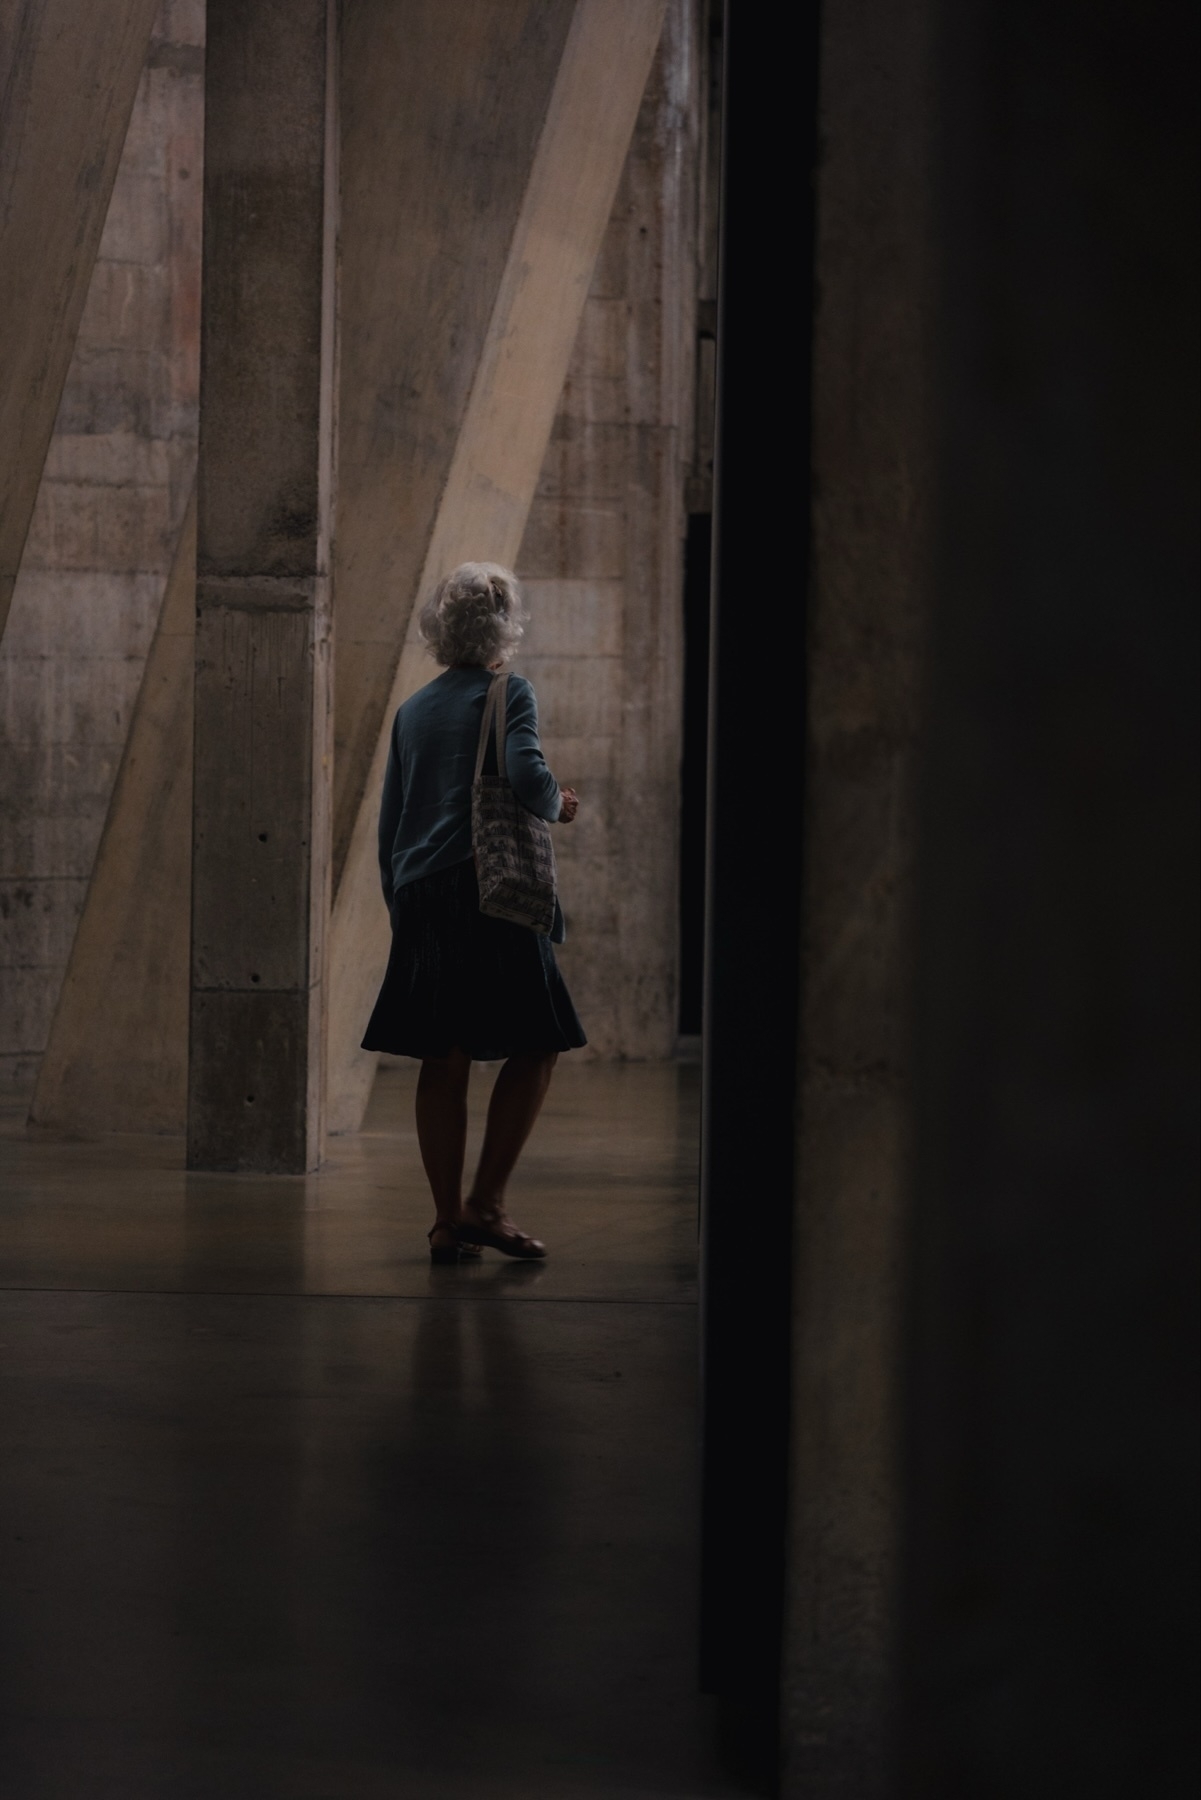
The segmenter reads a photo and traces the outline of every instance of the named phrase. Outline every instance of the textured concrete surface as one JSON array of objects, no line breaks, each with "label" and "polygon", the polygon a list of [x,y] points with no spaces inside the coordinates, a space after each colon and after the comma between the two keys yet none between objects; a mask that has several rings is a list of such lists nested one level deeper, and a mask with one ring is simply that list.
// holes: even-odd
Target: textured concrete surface
[{"label": "textured concrete surface", "polygon": [[335,548],[338,631],[335,716],[335,878],[344,864],[364,784],[375,753],[406,628],[492,321],[575,8],[575,0],[468,0],[449,9],[441,0],[422,0],[399,9],[388,0],[352,0],[344,7],[341,52],[341,399],[338,424],[338,530]]},{"label": "textured concrete surface", "polygon": [[924,345],[928,307],[927,26],[922,15],[861,1],[822,14],[815,276],[813,427],[813,551],[806,658],[809,675],[804,810],[801,1019],[795,1216],[792,1483],[782,1716],[786,1793],[809,1800],[875,1800],[891,1791],[892,1644],[895,1636],[895,1536],[899,1489],[900,1287],[911,1066],[906,1028],[916,841],[915,767],[921,744],[931,462],[925,419]]},{"label": "textured concrete surface", "polygon": [[164,0],[155,24],[45,465],[0,657],[0,1091],[29,1093],[39,1066],[114,783],[192,480],[195,456],[202,161],[203,5],[197,0]]},{"label": "textured concrete surface", "polygon": [[101,0],[82,11],[69,0],[7,6],[0,30],[0,317],[4,322],[0,386],[0,636],[4,626],[83,309],[154,18],[157,0]]},{"label": "textured concrete surface", "polygon": [[[407,585],[398,578],[429,549],[413,510],[423,492],[400,468],[405,456],[436,492],[454,450],[460,500],[484,471],[489,506],[503,487],[513,518],[512,542],[502,546],[533,583],[529,670],[538,682],[548,743],[588,801],[578,833],[561,843],[573,937],[565,955],[600,1054],[660,1055],[672,1048],[675,1024],[675,835],[679,760],[680,492],[691,445],[696,7],[673,0],[564,382],[532,383],[506,362],[505,390],[536,391],[546,413],[558,403],[552,443],[519,480],[503,413],[472,388],[469,308],[446,311],[448,357],[430,365],[425,324],[435,266],[415,288],[406,275],[417,247],[410,231],[383,230],[381,156],[428,245],[441,245],[448,280],[464,271],[453,246],[468,173],[484,165],[436,108],[418,170],[406,156],[403,131],[381,146],[364,124],[363,110],[378,101],[391,28],[367,4],[347,16],[340,552],[346,589],[335,661],[344,687],[357,666],[375,679],[390,663],[421,568]],[[175,0],[161,9],[0,664],[0,722],[11,747],[0,772],[0,1073],[9,1091],[31,1092],[54,1014],[194,471],[199,300],[203,7]],[[109,1013],[108,1068],[131,1067],[155,1044],[174,1069],[185,1056],[169,944],[189,927],[166,922],[177,880],[164,881],[137,951],[149,985],[135,1006]],[[356,978],[339,1016],[351,1061],[349,1101],[338,1122],[358,1118],[370,1069],[354,1056],[385,952],[386,923],[372,872],[342,934]],[[172,821],[190,804],[181,758],[163,760],[160,793],[136,782],[111,824],[118,838],[132,827],[127,801],[161,815],[163,867],[177,875],[191,856]],[[123,1086],[113,1123],[174,1130],[181,1120],[177,1079]],[[438,557],[477,552],[479,531],[496,534],[455,500],[443,519]],[[107,1105],[105,1080],[50,1110],[68,1128],[87,1128]],[[547,374],[546,297],[509,294],[518,311],[537,302],[530,370]],[[429,437],[435,418],[448,430],[474,393],[472,450],[452,432],[440,464]],[[622,84],[633,81],[630,42],[647,58],[656,30],[630,14],[619,59]],[[172,687],[156,681],[156,709],[181,719],[191,705],[182,667]],[[474,22],[484,36],[518,28],[508,11],[481,5]],[[422,330],[405,337],[405,308],[381,307],[380,294],[413,293]],[[404,67],[437,48],[441,17],[432,9]],[[548,21],[517,31],[522,56],[543,44]],[[361,820],[373,870],[374,795]],[[525,547],[518,548],[526,494],[537,487]],[[451,53],[458,79],[467,80],[458,23]],[[473,130],[500,131],[500,119],[472,111]],[[418,651],[409,674],[416,685],[433,671]],[[355,729],[374,713],[367,684]],[[508,347],[513,317],[490,323]]]},{"label": "textured concrete surface", "polygon": [[192,710],[195,627],[195,502],[185,516],[110,805],[31,1104],[30,1121],[59,1131],[179,1131],[186,1116],[187,1076]]},{"label": "textured concrete surface", "polygon": [[595,1054],[661,1058],[674,1049],[677,1014],[677,870],[681,734],[684,469],[691,450],[694,321],[697,284],[698,17],[694,5],[672,1],[596,267],[517,563],[533,616],[516,666],[536,684],[548,760],[562,783],[576,787],[583,801],[577,823],[555,841],[569,935],[560,957]]},{"label": "textured concrete surface", "polygon": [[[591,277],[610,214],[663,20],[665,0],[577,0],[524,192],[449,471],[438,502],[416,594],[427,594],[442,575],[462,560],[483,555],[509,565],[516,561]],[[362,1030],[386,966],[390,931],[379,893],[377,823],[391,712],[435,672],[416,631],[417,611],[395,613],[403,644],[338,879],[330,932],[329,1084],[331,1130],[356,1129],[370,1090],[375,1058],[359,1049]]]},{"label": "textured concrete surface", "polygon": [[[743,1790],[717,1773],[707,1706],[695,1693],[696,1072],[563,1061],[512,1195],[515,1217],[544,1234],[553,1254],[544,1268],[518,1267],[486,1254],[478,1268],[430,1269],[423,1234],[429,1210],[411,1124],[413,1066],[383,1071],[366,1127],[320,1175],[294,1179],[184,1174],[179,1143],[135,1137],[65,1144],[27,1139],[18,1124],[1,1140],[5,1467],[0,1483],[0,1548],[8,1616],[4,1674],[5,1795],[12,1800],[162,1800],[163,1795],[293,1800],[538,1800],[732,1797]],[[480,1071],[473,1108],[477,1131],[489,1072]]]},{"label": "textured concrete surface", "polygon": [[191,977],[188,1053],[188,1157],[192,1167],[294,1172],[316,1167],[325,1148],[326,931],[331,897],[332,675],[330,548],[335,516],[336,256],[338,207],[336,13],[329,0],[210,1],[207,14],[202,349],[197,486],[196,637],[192,758]]},{"label": "textured concrete surface", "polygon": [[961,1795],[1186,1795],[1198,1786],[1197,1483],[1198,722],[1197,561],[1197,8],[1175,0],[1095,14],[993,0],[940,37],[936,188],[939,283],[930,339],[940,458],[927,760],[922,789],[917,1140],[912,1229],[903,1670],[908,1800],[958,1800]]}]

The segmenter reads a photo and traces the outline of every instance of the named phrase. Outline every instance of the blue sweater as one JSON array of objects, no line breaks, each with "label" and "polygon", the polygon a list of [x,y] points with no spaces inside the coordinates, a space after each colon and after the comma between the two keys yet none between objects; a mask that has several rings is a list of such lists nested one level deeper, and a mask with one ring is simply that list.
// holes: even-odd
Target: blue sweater
[{"label": "blue sweater", "polygon": [[[390,911],[394,893],[400,887],[471,858],[471,791],[484,703],[492,677],[485,667],[449,668],[399,707],[393,725],[379,821],[379,856],[384,896]],[[529,810],[547,821],[558,821],[561,805],[559,784],[545,763],[540,746],[534,690],[526,678],[511,674],[507,694],[506,772],[516,796]],[[495,768],[493,746],[484,767]]]}]

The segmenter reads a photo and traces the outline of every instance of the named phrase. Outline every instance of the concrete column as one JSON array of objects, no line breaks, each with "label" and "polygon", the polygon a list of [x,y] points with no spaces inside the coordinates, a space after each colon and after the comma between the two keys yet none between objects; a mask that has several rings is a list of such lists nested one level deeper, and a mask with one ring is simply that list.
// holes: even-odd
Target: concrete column
[{"label": "concrete column", "polygon": [[188,1140],[189,1166],[299,1171],[318,1165],[323,1139],[324,959],[329,894],[330,690],[330,541],[332,516],[336,175],[334,0],[213,0],[208,14],[193,804],[192,954]]},{"label": "concrete column", "polygon": [[929,22],[921,6],[903,11],[877,0],[846,0],[822,10],[813,354],[813,551],[807,639],[808,709],[805,758],[800,1051],[794,1249],[791,1488],[783,1684],[784,1793],[812,1800],[874,1800],[890,1792],[899,1428],[900,1245],[903,1239],[911,1075],[906,1024],[916,840],[915,766],[920,745],[928,586],[927,526],[931,462],[925,407],[929,250],[927,124]]},{"label": "concrete column", "polygon": [[[369,358],[362,343],[349,354],[343,380],[348,390],[373,368],[389,382],[369,408],[360,395],[348,403],[364,420],[355,455],[358,521],[340,537],[339,570],[350,569],[358,532],[379,534],[365,566],[379,571],[352,615],[369,632],[370,656],[349,651],[364,672],[360,695],[348,684],[345,704],[360,705],[373,722],[369,736],[346,737],[343,753],[359,773],[341,791],[339,839],[344,841],[331,932],[329,1068],[331,1129],[357,1129],[370,1091],[376,1059],[357,1047],[387,960],[390,927],[379,895],[376,824],[391,712],[435,673],[416,635],[413,605],[447,569],[469,556],[515,563],[591,277],[663,21],[665,0],[574,0],[549,88],[538,101],[539,127],[516,187],[502,157],[502,196],[520,196],[496,246],[485,209],[479,215],[479,243],[467,235],[468,277],[479,263],[493,286],[482,334],[474,296],[464,310],[471,330],[444,367],[427,368],[423,339],[441,306],[465,305],[461,270],[423,267],[404,279],[432,281],[429,306],[406,319],[418,342],[382,337]],[[463,185],[456,156],[442,174],[434,163],[430,180],[446,181],[434,219],[475,210],[485,189]],[[526,50],[535,71],[547,68],[543,35],[557,15],[540,11]],[[426,432],[421,404],[426,383],[438,383],[448,408]],[[424,504],[402,533],[400,499],[411,479]],[[379,434],[384,450],[374,470],[370,458],[373,431]],[[510,91],[510,113],[527,104],[517,82]],[[475,76],[483,89],[494,80],[495,69],[480,65]],[[384,691],[370,663],[395,671]],[[438,481],[428,478],[427,459],[436,453]],[[399,281],[404,266],[396,253],[389,264]],[[397,557],[397,579],[389,578],[390,558]],[[348,261],[364,252],[348,246]]]},{"label": "concrete column", "polygon": [[22,0],[6,11],[0,36],[0,435],[0,635],[4,627],[58,407],[159,0],[97,0],[83,8],[71,0]]},{"label": "concrete column", "polygon": [[916,1038],[916,1165],[905,1264],[910,1278],[904,1607],[900,1643],[903,1792],[913,1800],[1191,1795],[1198,1781],[1196,1571],[1197,721],[1197,10],[1179,0],[1097,9],[986,0],[939,10],[934,201],[940,273],[929,341],[939,449],[929,693],[929,748],[923,777]]}]

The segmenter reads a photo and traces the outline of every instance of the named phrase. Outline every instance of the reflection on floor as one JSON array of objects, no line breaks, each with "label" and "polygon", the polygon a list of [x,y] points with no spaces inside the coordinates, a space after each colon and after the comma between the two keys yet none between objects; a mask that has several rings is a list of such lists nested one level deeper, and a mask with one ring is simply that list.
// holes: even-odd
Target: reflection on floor
[{"label": "reflection on floor", "polygon": [[[714,1774],[707,1707],[695,1694],[695,1070],[564,1063],[511,1199],[517,1222],[546,1239],[553,1258],[539,1269],[485,1255],[479,1267],[431,1269],[425,1255],[426,1202],[411,1125],[412,1067],[384,1070],[364,1133],[335,1142],[329,1167],[306,1180],[184,1175],[177,1143],[133,1138],[67,1144],[27,1138],[16,1123],[0,1140],[0,1306],[4,1463],[0,1492],[5,1800],[526,1800],[555,1796],[716,1796],[740,1793]],[[480,1115],[489,1071],[477,1071],[473,1111]]]}]

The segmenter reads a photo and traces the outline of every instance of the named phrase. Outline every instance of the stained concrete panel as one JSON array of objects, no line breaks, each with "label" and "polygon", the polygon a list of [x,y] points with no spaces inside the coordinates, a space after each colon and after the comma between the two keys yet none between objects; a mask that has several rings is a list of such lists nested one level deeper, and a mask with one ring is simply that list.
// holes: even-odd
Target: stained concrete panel
[{"label": "stained concrete panel", "polygon": [[198,505],[198,571],[203,576],[304,577],[311,574],[319,526],[319,462],[317,451],[322,380],[323,221],[325,210],[326,7],[315,3],[297,7],[257,0],[236,25],[226,8],[210,6],[206,55],[206,115],[204,325],[205,336]]},{"label": "stained concrete panel", "polygon": [[313,599],[308,585],[295,582],[295,609],[284,610],[277,583],[263,593],[240,581],[234,604],[226,604],[220,584],[199,584],[196,644],[196,730],[199,741],[222,745],[222,756],[197,761],[194,779],[193,980],[202,989],[306,988],[312,951],[308,897],[312,875],[309,856],[314,801],[308,773],[312,755],[313,724],[308,707],[296,708],[293,697],[311,685],[314,661],[324,653],[314,642]]},{"label": "stained concrete panel", "polygon": [[[619,580],[625,576],[627,554],[623,490],[617,504],[607,504],[581,498],[578,490],[571,497],[575,503],[568,507],[562,505],[562,493],[551,499],[536,498],[532,505],[521,547],[521,574],[544,579],[561,578]],[[590,473],[585,465],[577,477],[587,495],[590,485]]]},{"label": "stained concrete panel", "polygon": [[521,657],[519,666],[532,682],[539,698],[540,716],[567,720],[581,736],[613,737],[621,727],[623,702],[621,660],[616,656],[590,657],[584,652],[579,655],[546,656],[530,655]]},{"label": "stained concrete panel", "polygon": [[800,1057],[797,1107],[790,1518],[782,1707],[785,1794],[866,1800],[891,1793],[898,1463],[900,1284],[911,1063],[905,1030],[916,844],[915,768],[921,743],[932,456],[925,407],[929,295],[928,28],[923,18],[867,3],[822,12],[813,371],[812,571],[808,598]]},{"label": "stained concrete panel", "polygon": [[[152,639],[157,609],[164,589],[163,576],[158,571],[133,573],[102,570],[23,569],[2,655],[8,660],[49,663],[68,645],[72,656],[102,662],[124,654],[137,664],[144,657]],[[6,722],[7,731],[14,741],[44,741],[45,733],[35,715],[28,719],[18,716]]]},{"label": "stained concrete panel", "polygon": [[522,580],[523,593],[531,615],[522,644],[522,661],[569,656],[596,658],[619,657],[622,649],[622,604],[624,593],[620,582],[598,583],[578,576],[561,580],[527,577]]},{"label": "stained concrete panel", "polygon": [[3,377],[0,381],[0,634],[6,620],[53,425],[70,361],[156,10],[156,0],[102,0],[82,11],[69,0],[28,1],[18,7],[4,38],[0,114],[0,313],[6,321]]},{"label": "stained concrete panel", "polygon": [[[681,728],[683,461],[691,414],[690,342],[695,292],[694,160],[698,129],[693,8],[672,5],[602,246],[519,555],[534,617],[518,666],[535,681],[548,758],[559,777],[577,787],[583,802],[575,824],[557,837],[561,894],[572,929],[562,963],[595,1053],[658,1057],[673,1053],[676,1033],[676,846]],[[538,623],[543,595],[552,602],[545,630]]]},{"label": "stained concrete panel", "polygon": [[206,145],[200,433],[197,480],[197,563],[192,815],[192,991],[189,1032],[188,1142],[190,1166],[302,1171],[319,1163],[324,1141],[325,936],[330,892],[331,675],[329,549],[333,520],[333,453],[336,362],[337,117],[336,10],[328,0],[256,0],[252,6],[209,2],[206,48]]},{"label": "stained concrete panel", "polygon": [[64,1131],[131,1130],[182,1131],[186,1119],[192,711],[195,595],[195,506],[185,519],[144,676],[77,931],[60,954],[70,957],[41,1062],[30,1117],[37,1126]]},{"label": "stained concrete panel", "polygon": [[[110,221],[144,206],[146,178],[158,180],[170,228],[154,264],[111,263],[103,246],[95,262],[0,654],[0,867],[18,868],[55,919],[36,962],[50,1010],[54,1008],[118,767],[194,471],[201,168],[203,8],[164,4],[156,20],[109,206]],[[45,1046],[42,1037],[0,1064],[0,1082],[27,1095]],[[28,943],[12,940],[20,915],[0,919],[0,1011],[12,970],[27,967]]]},{"label": "stained concrete panel", "polygon": [[[17,746],[9,750],[5,762],[6,780],[21,802],[6,800],[0,808],[0,826],[3,830],[3,853],[0,857],[0,876],[18,879],[34,869],[40,878],[57,877],[86,878],[91,868],[104,811],[120,759],[118,745],[94,746],[83,756],[73,745]],[[61,796],[57,805],[40,815],[30,807],[27,797],[39,794]]]},{"label": "stained concrete panel", "polygon": [[82,906],[87,886],[82,878],[0,878],[0,918],[4,920],[6,946],[15,968],[37,968],[43,986],[48,986],[44,977],[45,967],[66,964],[76,927],[76,909],[68,903],[73,900]]}]

